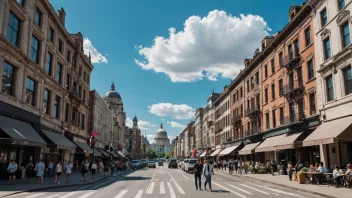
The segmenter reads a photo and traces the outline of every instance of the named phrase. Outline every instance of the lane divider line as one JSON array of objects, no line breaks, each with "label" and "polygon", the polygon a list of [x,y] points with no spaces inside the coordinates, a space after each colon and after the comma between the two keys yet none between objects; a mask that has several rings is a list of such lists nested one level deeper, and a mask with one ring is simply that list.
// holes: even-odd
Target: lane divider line
[{"label": "lane divider line", "polygon": [[213,182],[211,183],[214,184],[220,187],[221,188],[222,188],[238,196],[242,198],[247,198],[245,196],[241,194],[231,190],[217,183]]},{"label": "lane divider line", "polygon": [[260,190],[259,190],[255,188],[242,184],[238,184],[248,188],[256,191],[264,194],[268,194],[266,195],[271,194],[264,191]]},{"label": "lane divider line", "polygon": [[284,194],[294,196],[303,198],[302,197],[302,196],[287,192],[282,191],[275,189],[274,189],[267,187],[255,184],[257,186],[268,190],[275,191],[273,192]]},{"label": "lane divider line", "polygon": [[243,192],[251,195],[252,193],[237,187],[232,185],[228,184],[229,186]]},{"label": "lane divider line", "polygon": [[185,193],[182,188],[181,188],[177,182],[174,182],[174,183],[176,187],[180,193],[181,194],[185,194]]},{"label": "lane divider line", "polygon": [[147,194],[152,194],[155,184],[155,182],[152,182],[148,190],[147,189]]}]

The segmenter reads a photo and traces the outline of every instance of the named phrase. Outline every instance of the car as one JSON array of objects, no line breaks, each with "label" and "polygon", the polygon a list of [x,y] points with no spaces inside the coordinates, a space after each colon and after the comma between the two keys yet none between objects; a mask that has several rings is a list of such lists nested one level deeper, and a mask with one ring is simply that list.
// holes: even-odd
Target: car
[{"label": "car", "polygon": [[156,168],[156,164],[154,160],[149,160],[148,165],[147,164],[148,168]]},{"label": "car", "polygon": [[196,159],[191,159],[188,161],[189,162],[185,164],[185,172],[189,173],[194,171],[194,167],[197,161]]},{"label": "car", "polygon": [[161,161],[159,161],[158,164],[158,166],[163,166],[165,164]]},{"label": "car", "polygon": [[131,167],[133,170],[138,169],[142,166],[141,165],[139,161],[137,160],[132,160],[131,165]]},{"label": "car", "polygon": [[189,161],[189,159],[185,159],[183,163],[182,162],[181,170],[185,171],[185,167],[186,165]]},{"label": "car", "polygon": [[142,159],[141,161],[140,159],[141,167],[147,167],[147,160],[146,159]]},{"label": "car", "polygon": [[168,168],[174,167],[172,168],[177,168],[177,160],[175,159],[170,159],[168,164]]},{"label": "car", "polygon": [[184,161],[183,160],[179,160],[178,165],[179,168],[181,168]]}]

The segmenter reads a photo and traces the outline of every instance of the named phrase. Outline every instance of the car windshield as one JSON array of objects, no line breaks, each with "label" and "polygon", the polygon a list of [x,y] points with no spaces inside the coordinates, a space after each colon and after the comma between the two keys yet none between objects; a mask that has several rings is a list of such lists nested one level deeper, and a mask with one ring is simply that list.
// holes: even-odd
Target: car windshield
[{"label": "car windshield", "polygon": [[190,161],[188,160],[184,160],[184,163],[188,163]]},{"label": "car windshield", "polygon": [[170,162],[175,163],[177,161],[175,160],[170,160]]},{"label": "car windshield", "polygon": [[141,162],[146,162],[146,160],[141,160]]},{"label": "car windshield", "polygon": [[155,161],[149,161],[149,163],[155,163]]},{"label": "car windshield", "polygon": [[132,163],[138,163],[138,161],[137,160],[133,160]]},{"label": "car windshield", "polygon": [[189,164],[196,164],[197,160],[191,160],[190,159]]}]

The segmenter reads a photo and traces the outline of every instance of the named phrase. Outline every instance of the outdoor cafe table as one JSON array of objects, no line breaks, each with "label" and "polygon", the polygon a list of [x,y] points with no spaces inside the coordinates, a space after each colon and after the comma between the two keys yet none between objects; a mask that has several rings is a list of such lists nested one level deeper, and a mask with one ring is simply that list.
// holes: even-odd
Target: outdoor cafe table
[{"label": "outdoor cafe table", "polygon": [[306,173],[309,177],[308,176],[309,180],[309,183],[312,184],[316,184],[320,183],[319,181],[319,177],[320,179],[323,174],[324,176],[324,173],[318,172],[306,172]]}]

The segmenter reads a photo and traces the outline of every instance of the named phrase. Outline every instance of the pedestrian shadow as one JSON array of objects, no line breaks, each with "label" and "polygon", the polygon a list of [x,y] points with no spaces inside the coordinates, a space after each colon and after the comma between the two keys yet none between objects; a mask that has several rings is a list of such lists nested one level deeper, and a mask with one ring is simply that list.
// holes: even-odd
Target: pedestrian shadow
[{"label": "pedestrian shadow", "polygon": [[229,191],[223,190],[212,190],[212,192],[217,193],[231,193]]}]

